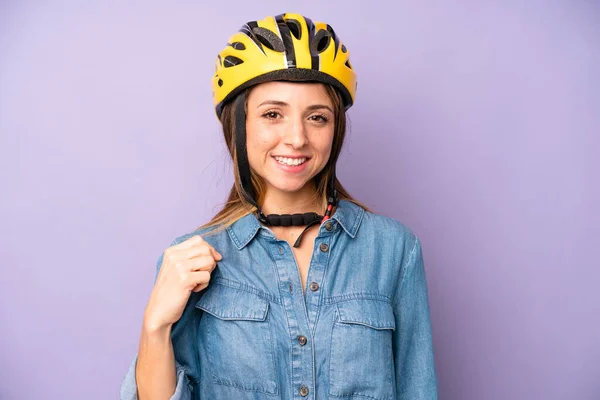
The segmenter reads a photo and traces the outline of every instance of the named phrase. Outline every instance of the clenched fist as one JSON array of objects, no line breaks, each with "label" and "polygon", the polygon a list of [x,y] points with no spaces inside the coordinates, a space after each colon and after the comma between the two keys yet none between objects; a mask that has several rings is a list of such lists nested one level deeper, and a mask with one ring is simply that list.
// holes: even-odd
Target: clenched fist
[{"label": "clenched fist", "polygon": [[199,292],[208,286],[212,272],[222,257],[217,251],[200,236],[196,235],[181,243],[170,247],[165,250],[162,263],[157,278],[144,314],[144,323],[148,329],[160,329],[172,325],[180,319],[192,291]]}]

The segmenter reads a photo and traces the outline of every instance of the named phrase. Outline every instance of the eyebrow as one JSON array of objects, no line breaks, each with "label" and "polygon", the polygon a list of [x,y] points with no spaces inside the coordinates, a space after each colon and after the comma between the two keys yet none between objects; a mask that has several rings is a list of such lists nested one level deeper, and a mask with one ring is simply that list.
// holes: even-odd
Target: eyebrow
[{"label": "eyebrow", "polygon": [[[257,107],[260,107],[267,104],[280,106],[285,107],[289,106],[289,104],[285,102],[276,100],[267,100],[263,102]],[[306,108],[310,111],[312,111],[320,109],[326,109],[333,113],[333,111],[331,107],[327,105],[323,104],[315,104],[308,107]]]}]

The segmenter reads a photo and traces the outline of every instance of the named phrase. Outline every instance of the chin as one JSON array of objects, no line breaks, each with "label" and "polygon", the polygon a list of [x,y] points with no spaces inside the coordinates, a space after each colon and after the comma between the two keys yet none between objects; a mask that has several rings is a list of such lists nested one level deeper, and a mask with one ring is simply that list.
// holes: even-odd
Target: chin
[{"label": "chin", "polygon": [[274,184],[268,181],[268,185],[272,188],[270,189],[289,193],[299,192],[306,184],[306,182],[302,182],[301,184],[293,185],[282,183],[284,184]]},{"label": "chin", "polygon": [[299,192],[303,187],[304,186],[294,187],[290,187],[286,186],[284,187],[276,186],[272,186],[272,189],[274,189],[282,192],[291,193]]}]

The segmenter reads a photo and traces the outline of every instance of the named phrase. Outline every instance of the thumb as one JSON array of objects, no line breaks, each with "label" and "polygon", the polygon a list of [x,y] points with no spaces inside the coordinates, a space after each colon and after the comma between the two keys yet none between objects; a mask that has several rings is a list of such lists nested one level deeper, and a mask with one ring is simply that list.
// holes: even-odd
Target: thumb
[{"label": "thumb", "polygon": [[216,249],[212,248],[211,247],[211,251],[215,260],[221,260],[222,258],[222,256]]}]

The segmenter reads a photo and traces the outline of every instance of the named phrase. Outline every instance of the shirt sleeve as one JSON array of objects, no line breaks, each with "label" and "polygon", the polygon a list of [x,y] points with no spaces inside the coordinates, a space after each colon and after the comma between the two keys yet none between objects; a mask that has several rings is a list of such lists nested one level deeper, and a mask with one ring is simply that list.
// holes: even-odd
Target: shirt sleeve
[{"label": "shirt sleeve", "polygon": [[[176,389],[170,400],[191,400],[193,397],[193,391],[199,381],[200,370],[198,353],[197,336],[198,326],[202,311],[194,307],[204,292],[204,290],[198,293],[192,292],[180,319],[173,326],[171,332],[171,340],[173,347],[176,369],[176,374],[177,378]],[[137,353],[122,381],[120,391],[120,400],[138,400],[135,372],[138,356]],[[158,259],[156,270],[156,281],[163,259],[163,254]],[[175,240],[171,246],[181,242],[188,237],[183,237]]]},{"label": "shirt sleeve", "polygon": [[396,328],[393,339],[393,345],[397,398],[401,400],[437,400],[437,381],[434,363],[434,356],[427,285],[420,241],[415,236],[415,243],[408,257],[404,259],[400,277],[400,281],[394,301],[394,309],[396,321]]}]

